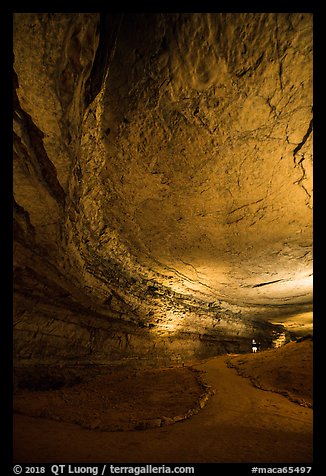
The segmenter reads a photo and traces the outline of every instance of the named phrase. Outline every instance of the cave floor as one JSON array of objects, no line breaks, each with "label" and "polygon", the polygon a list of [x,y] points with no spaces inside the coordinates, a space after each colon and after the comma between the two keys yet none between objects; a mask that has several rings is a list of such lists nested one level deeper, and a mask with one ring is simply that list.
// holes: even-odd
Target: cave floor
[{"label": "cave floor", "polygon": [[42,390],[16,389],[14,396],[14,412],[28,416],[45,418],[66,423],[75,423],[84,428],[92,430],[113,431],[143,430],[168,425],[190,417],[206,403],[210,392],[209,387],[202,381],[201,372],[188,366],[133,370],[124,368],[120,368],[113,370],[105,366],[98,375],[94,375],[98,369],[92,369],[87,377],[79,383],[53,390]]},{"label": "cave floor", "polygon": [[116,432],[89,430],[75,424],[14,414],[14,463],[85,463],[89,462],[134,463],[213,463],[223,462],[312,463],[312,425],[313,413],[312,409],[298,405],[282,395],[254,387],[247,378],[239,376],[236,370],[227,366],[227,356],[221,356],[195,365],[196,369],[204,371],[204,379],[215,391],[204,408],[190,418],[171,425],[152,429]]}]

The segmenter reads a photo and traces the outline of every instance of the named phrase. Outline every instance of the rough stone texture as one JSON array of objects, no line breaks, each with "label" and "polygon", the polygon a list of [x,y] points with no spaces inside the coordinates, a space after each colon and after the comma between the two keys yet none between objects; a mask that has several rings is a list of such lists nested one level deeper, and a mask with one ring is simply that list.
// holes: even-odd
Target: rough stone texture
[{"label": "rough stone texture", "polygon": [[178,361],[226,352],[248,350],[248,342],[254,334],[268,347],[283,328],[270,322],[285,322],[279,317],[312,311],[312,15],[307,13],[181,13],[177,14],[17,13],[14,17],[14,211],[15,358],[22,364],[44,362],[131,362]]},{"label": "rough stone texture", "polygon": [[[14,398],[14,412],[19,414],[65,422],[75,423],[85,428],[93,430],[114,431],[144,430],[173,424],[191,417],[206,405],[208,398],[215,393],[203,380],[198,370],[184,367],[163,369],[139,370],[132,372],[128,369],[116,369],[112,371],[106,366],[104,371],[97,370],[98,375],[83,382],[63,380],[59,383],[58,375],[47,382],[49,387],[41,389],[38,382],[25,381],[28,385],[33,387],[28,389],[20,388],[16,390]],[[20,386],[24,387],[23,381]]]}]

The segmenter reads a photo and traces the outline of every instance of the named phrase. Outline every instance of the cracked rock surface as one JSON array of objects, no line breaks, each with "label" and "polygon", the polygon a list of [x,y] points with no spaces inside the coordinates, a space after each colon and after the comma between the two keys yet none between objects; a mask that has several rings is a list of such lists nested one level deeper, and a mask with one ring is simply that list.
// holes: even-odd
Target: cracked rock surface
[{"label": "cracked rock surface", "polygon": [[57,13],[18,13],[14,15],[14,214],[15,356],[20,365],[46,363],[128,363],[181,361],[231,351],[248,351],[251,337],[256,335],[267,348],[282,331],[287,316],[312,315],[312,15],[308,13],[154,13],[139,14]]}]

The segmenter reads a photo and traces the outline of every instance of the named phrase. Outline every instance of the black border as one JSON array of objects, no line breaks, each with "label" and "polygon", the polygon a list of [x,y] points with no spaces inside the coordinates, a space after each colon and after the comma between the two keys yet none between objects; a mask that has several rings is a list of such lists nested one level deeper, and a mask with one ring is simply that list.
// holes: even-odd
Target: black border
[{"label": "black border", "polygon": [[[86,12],[101,12],[108,8],[112,11],[116,5],[109,2],[91,2],[87,5],[75,4],[68,6],[67,2],[49,1],[44,4],[40,2],[13,2],[9,5],[1,5],[0,10],[1,92],[2,96],[1,107],[1,174],[0,196],[1,212],[1,269],[2,273],[1,290],[1,320],[0,345],[2,374],[0,380],[2,387],[1,394],[1,430],[3,434],[0,452],[0,468],[6,466],[5,474],[12,474],[13,448],[12,399],[13,377],[12,357],[13,353],[12,342],[12,258],[13,248],[12,225],[12,102],[12,13],[17,12],[44,11],[44,7],[48,10],[61,12],[83,6]],[[179,12],[192,10],[196,11],[241,12],[245,9],[250,12],[285,12],[289,11],[313,13],[314,19],[314,185],[314,361],[314,457],[312,474],[318,474],[318,466],[322,464],[323,454],[323,431],[321,414],[323,405],[322,398],[324,368],[322,363],[323,349],[323,334],[322,329],[325,319],[322,300],[322,292],[323,250],[325,241],[322,237],[325,211],[322,198],[323,184],[322,164],[324,160],[322,144],[323,131],[322,120],[324,114],[321,92],[324,88],[323,61],[324,52],[323,45],[324,30],[322,2],[269,2],[238,2],[221,2],[205,1],[197,3],[177,2],[142,5],[138,3],[134,5],[149,12],[154,10]],[[231,463],[217,463],[215,464],[195,464],[196,474],[214,469],[226,475],[228,471],[236,471],[236,474],[250,474],[253,464]],[[281,462],[279,465],[258,464],[258,466],[271,467],[282,466]],[[120,3],[119,8],[124,6]]]}]

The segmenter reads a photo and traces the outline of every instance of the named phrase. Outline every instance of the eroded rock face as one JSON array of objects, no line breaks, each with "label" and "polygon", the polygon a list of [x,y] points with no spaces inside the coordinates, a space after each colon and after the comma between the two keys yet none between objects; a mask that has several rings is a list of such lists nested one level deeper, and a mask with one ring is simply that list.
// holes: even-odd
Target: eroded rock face
[{"label": "eroded rock face", "polygon": [[17,13],[14,20],[14,124],[15,314],[16,358],[23,362],[54,362],[61,361],[124,362],[126,358],[150,362],[180,360],[224,352],[249,350],[248,343],[254,334],[267,346],[282,329],[269,323],[285,315],[311,311],[312,291],[312,14],[237,13],[157,14]]}]

